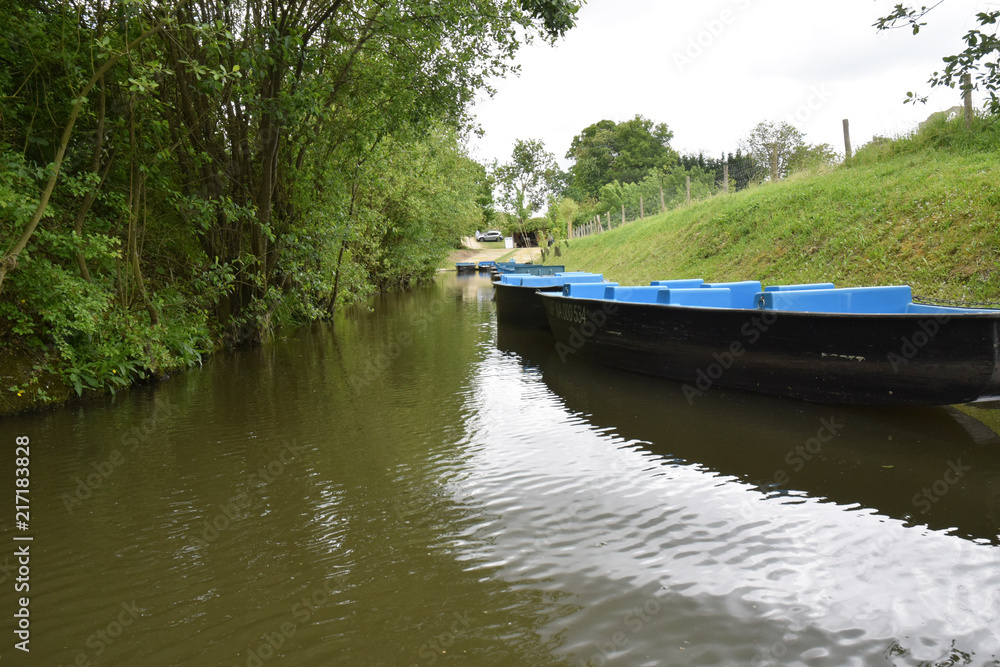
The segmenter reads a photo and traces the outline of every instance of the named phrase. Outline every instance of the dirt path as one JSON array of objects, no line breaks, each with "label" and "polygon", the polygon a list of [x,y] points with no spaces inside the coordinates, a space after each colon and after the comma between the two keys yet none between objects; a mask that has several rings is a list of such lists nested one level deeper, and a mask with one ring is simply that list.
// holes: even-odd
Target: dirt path
[{"label": "dirt path", "polygon": [[491,248],[480,248],[465,248],[454,251],[448,257],[449,265],[458,262],[474,262],[496,260],[512,252],[514,253],[504,261],[511,260],[523,263],[531,261],[536,263],[540,260],[541,248],[521,248],[513,250],[501,248],[497,249]]}]

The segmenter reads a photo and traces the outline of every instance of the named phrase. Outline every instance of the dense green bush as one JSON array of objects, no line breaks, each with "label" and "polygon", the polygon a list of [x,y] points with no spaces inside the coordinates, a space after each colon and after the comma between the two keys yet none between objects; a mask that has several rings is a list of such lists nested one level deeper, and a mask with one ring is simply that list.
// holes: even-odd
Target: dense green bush
[{"label": "dense green bush", "polygon": [[473,0],[443,0],[430,9],[422,2],[323,5],[248,0],[245,13],[218,3],[108,2],[0,2],[0,11],[16,29],[0,36],[0,245],[0,372],[5,396],[55,398],[50,381],[56,377],[75,392],[109,391],[198,362],[212,348],[259,338],[277,324],[331,317],[338,304],[378,289],[406,285],[429,275],[457,240],[481,226],[490,188],[486,170],[466,155],[459,128],[468,128],[467,107],[491,78],[504,75],[525,37],[554,38],[572,25],[573,1],[491,0],[489,12]]}]

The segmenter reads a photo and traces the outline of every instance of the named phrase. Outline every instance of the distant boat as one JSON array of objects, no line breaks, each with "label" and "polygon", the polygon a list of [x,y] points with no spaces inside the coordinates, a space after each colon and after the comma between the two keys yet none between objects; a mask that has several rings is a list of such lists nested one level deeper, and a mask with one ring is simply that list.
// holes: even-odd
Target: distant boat
[{"label": "distant boat", "polygon": [[716,385],[824,403],[859,404],[953,404],[1000,399],[1000,310],[959,308],[913,303],[909,285],[834,289],[833,284],[771,286],[762,290],[759,281],[709,284],[697,279],[655,282],[649,286],[625,286],[567,282],[562,291],[539,292],[560,356],[574,354],[591,361],[635,372],[663,376],[684,382],[684,395],[692,402]]},{"label": "distant boat", "polygon": [[477,266],[475,262],[457,262],[455,266],[458,273],[469,272],[474,272],[477,270]]},{"label": "distant boat", "polygon": [[514,262],[496,262],[496,271],[500,274],[509,274],[513,273],[522,274],[551,276],[565,271],[565,265],[539,265],[528,263],[521,264]]},{"label": "distant boat", "polygon": [[491,260],[487,261],[479,261],[477,267],[479,272],[487,272],[491,271],[496,264],[496,262]]},{"label": "distant boat", "polygon": [[561,292],[567,283],[606,285],[618,285],[604,281],[603,275],[586,272],[560,272],[553,275],[533,275],[525,273],[509,274],[502,274],[493,282],[498,322],[502,322],[527,327],[549,329],[549,322],[542,301],[537,295],[538,292]]}]

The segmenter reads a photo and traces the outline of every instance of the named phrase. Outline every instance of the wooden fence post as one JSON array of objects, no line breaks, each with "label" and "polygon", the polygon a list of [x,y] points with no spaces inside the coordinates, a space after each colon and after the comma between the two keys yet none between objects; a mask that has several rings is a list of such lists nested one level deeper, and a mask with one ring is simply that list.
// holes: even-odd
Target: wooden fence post
[{"label": "wooden fence post", "polygon": [[640,219],[644,219],[644,203],[643,198],[640,194]]},{"label": "wooden fence post", "polygon": [[973,109],[972,104],[972,85],[971,74],[967,73],[963,77],[962,82],[965,118],[965,126],[967,130],[971,130],[972,124]]},{"label": "wooden fence post", "polygon": [[690,175],[686,175],[686,201],[689,205],[691,201],[691,180]]},{"label": "wooden fence post", "polygon": [[625,207],[623,203],[621,207],[622,219],[622,225],[626,224],[626,220]]},{"label": "wooden fence post", "polygon": [[568,227],[567,234],[567,238],[573,238],[573,226],[572,219],[568,219],[567,222]]},{"label": "wooden fence post", "polygon": [[729,190],[729,167],[728,162],[723,163],[723,192],[728,194]]},{"label": "wooden fence post", "polygon": [[771,177],[772,182],[776,182],[779,180],[778,159],[778,147],[776,143],[772,150]]},{"label": "wooden fence post", "polygon": [[843,127],[845,146],[845,158],[849,160],[852,156],[852,149],[850,137],[849,124],[849,119],[843,119]]},{"label": "wooden fence post", "polygon": [[663,190],[662,183],[659,187],[659,193],[661,209],[661,213],[665,212],[666,210]]},{"label": "wooden fence post", "polygon": [[607,213],[608,228],[609,232],[612,228],[611,223],[610,212],[610,208]]}]

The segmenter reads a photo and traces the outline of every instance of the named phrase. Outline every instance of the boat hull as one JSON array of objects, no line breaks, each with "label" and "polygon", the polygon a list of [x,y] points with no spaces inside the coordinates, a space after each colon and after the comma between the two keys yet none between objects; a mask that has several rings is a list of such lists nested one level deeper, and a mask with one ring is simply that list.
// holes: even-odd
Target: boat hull
[{"label": "boat hull", "polygon": [[923,314],[877,315],[811,313],[692,307],[573,298],[547,293],[540,297],[560,355],[575,354],[590,361],[635,372],[663,376],[682,381],[690,401],[717,385],[817,402],[848,404],[955,404],[1000,398],[1000,377],[998,373],[998,315],[976,313],[934,316]]},{"label": "boat hull", "polygon": [[538,294],[540,292],[561,292],[564,288],[560,285],[547,287],[538,287],[511,285],[507,285],[494,280],[494,298],[496,305],[498,323],[532,328],[549,329],[549,321],[542,301]]}]

